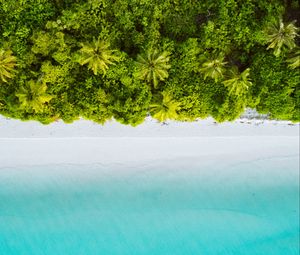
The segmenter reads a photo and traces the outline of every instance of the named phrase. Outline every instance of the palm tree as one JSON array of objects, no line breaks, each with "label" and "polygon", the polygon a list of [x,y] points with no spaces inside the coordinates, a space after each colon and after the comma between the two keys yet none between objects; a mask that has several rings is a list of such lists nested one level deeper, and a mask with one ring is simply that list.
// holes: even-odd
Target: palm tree
[{"label": "palm tree", "polygon": [[292,52],[290,56],[286,61],[288,64],[289,62],[288,66],[292,69],[295,69],[300,67],[300,49],[299,47],[295,49],[296,50]]},{"label": "palm tree", "polygon": [[26,110],[32,110],[35,112],[42,112],[45,105],[45,103],[49,102],[53,97],[53,96],[46,94],[47,87],[45,83],[37,82],[30,80],[26,85],[26,87],[21,87],[19,91],[16,94],[21,104],[20,107]]},{"label": "palm tree", "polygon": [[198,70],[204,74],[204,78],[205,80],[208,76],[216,81],[217,81],[224,76],[224,72],[226,71],[225,67],[227,63],[227,62],[224,61],[224,57],[223,55],[219,55],[217,58],[211,59],[206,59],[206,60],[202,65],[202,67]]},{"label": "palm tree", "polygon": [[94,40],[92,44],[89,43],[81,44],[81,48],[82,47],[79,51],[80,54],[78,62],[82,65],[84,65],[88,64],[88,69],[92,69],[93,73],[97,75],[100,69],[105,75],[107,68],[108,70],[108,65],[113,64],[114,61],[119,61],[121,57],[119,57],[114,54],[117,50],[111,50],[109,49],[110,45],[109,43],[99,38],[96,40]]},{"label": "palm tree", "polygon": [[241,96],[252,84],[249,77],[250,73],[250,68],[245,69],[242,73],[239,73],[238,69],[235,65],[233,68],[231,68],[228,74],[228,78],[222,83],[229,89],[229,94],[233,94],[237,96]]},{"label": "palm tree", "polygon": [[153,84],[154,88],[157,88],[158,83],[160,79],[160,81],[164,81],[168,76],[168,69],[172,66],[168,64],[170,58],[169,57],[169,52],[164,51],[164,52],[160,54],[157,50],[152,51],[148,50],[145,54],[139,55],[137,56],[138,74],[139,79],[144,80],[146,80],[148,83]]},{"label": "palm tree", "polygon": [[14,67],[15,69],[16,63],[16,57],[12,55],[12,51],[8,49],[6,49],[0,48],[0,78],[3,82],[7,82],[7,79],[9,79],[13,77]]},{"label": "palm tree", "polygon": [[161,93],[162,97],[159,101],[150,105],[150,112],[153,117],[154,118],[161,122],[162,122],[168,119],[176,119],[178,115],[177,112],[180,108],[180,103],[174,100],[171,95],[169,91],[164,91]]},{"label": "palm tree", "polygon": [[270,23],[268,27],[266,28],[264,32],[266,36],[266,40],[269,45],[266,49],[274,49],[274,54],[277,58],[281,53],[283,48],[293,49],[296,45],[295,42],[295,38],[298,36],[297,31],[300,29],[295,26],[293,22],[288,24],[282,23],[284,22],[280,19],[279,21]]}]

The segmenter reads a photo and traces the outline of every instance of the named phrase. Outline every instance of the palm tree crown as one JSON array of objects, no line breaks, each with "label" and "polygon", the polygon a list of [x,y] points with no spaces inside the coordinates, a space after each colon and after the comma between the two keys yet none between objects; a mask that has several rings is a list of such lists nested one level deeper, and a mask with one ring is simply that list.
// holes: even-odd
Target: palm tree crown
[{"label": "palm tree crown", "polygon": [[7,82],[8,80],[6,79],[9,79],[13,77],[13,72],[16,65],[16,57],[12,55],[12,51],[10,50],[6,50],[2,48],[0,48],[0,80],[4,81],[2,82]]},{"label": "palm tree crown", "polygon": [[21,87],[19,91],[16,94],[21,104],[20,107],[26,110],[32,110],[35,112],[42,112],[45,105],[45,103],[49,102],[53,97],[53,96],[46,94],[47,87],[45,83],[36,82],[32,80],[31,80],[27,83],[27,87]]},{"label": "palm tree crown", "polygon": [[235,65],[229,72],[228,77],[229,78],[222,82],[229,90],[229,94],[233,94],[237,96],[241,96],[252,84],[249,77],[250,73],[250,68],[245,69],[242,73],[239,73],[238,69]]},{"label": "palm tree crown", "polygon": [[283,48],[293,49],[296,45],[295,42],[295,38],[298,36],[297,31],[300,29],[295,26],[293,22],[288,24],[282,23],[284,22],[280,19],[279,21],[271,23],[265,30],[266,39],[269,44],[270,45],[266,48],[269,49],[274,49],[274,55],[278,57],[281,53]]},{"label": "palm tree crown", "polygon": [[150,112],[152,116],[161,122],[162,122],[168,119],[176,119],[178,115],[177,112],[180,108],[180,103],[175,101],[172,97],[170,93],[170,92],[165,91],[161,93],[163,99],[156,103],[151,104],[150,107]]},{"label": "palm tree crown", "polygon": [[114,61],[119,61],[121,57],[119,57],[114,54],[117,50],[111,50],[109,49],[110,45],[109,43],[105,41],[98,38],[98,40],[94,40],[92,44],[89,43],[81,44],[82,47],[79,52],[80,52],[79,62],[82,66],[88,64],[88,69],[92,69],[93,73],[97,75],[100,69],[105,75],[107,68],[108,70],[108,65],[113,64]]},{"label": "palm tree crown", "polygon": [[203,63],[201,68],[198,70],[204,74],[204,78],[205,80],[208,76],[216,81],[217,81],[221,78],[223,78],[223,75],[226,69],[225,68],[227,62],[224,61],[224,57],[223,55],[219,55],[218,57],[213,59],[207,60]]},{"label": "palm tree crown", "polygon": [[168,64],[170,58],[169,57],[169,52],[164,52],[160,54],[157,50],[152,51],[148,50],[148,52],[144,54],[140,55],[137,56],[138,73],[138,77],[143,80],[146,80],[148,83],[153,84],[154,88],[158,88],[157,87],[159,80],[161,81],[165,80],[168,76],[168,69],[172,66]]}]

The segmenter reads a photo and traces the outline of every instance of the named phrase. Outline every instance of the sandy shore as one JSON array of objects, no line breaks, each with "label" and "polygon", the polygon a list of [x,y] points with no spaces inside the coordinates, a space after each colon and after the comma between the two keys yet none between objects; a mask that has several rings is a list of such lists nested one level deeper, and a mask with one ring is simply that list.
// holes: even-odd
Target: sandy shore
[{"label": "sandy shore", "polygon": [[82,119],[72,124],[66,124],[59,122],[45,126],[35,122],[23,122],[16,120],[9,120],[2,117],[0,121],[0,166],[4,167],[53,164],[115,164],[147,162],[162,160],[186,159],[190,158],[201,160],[214,157],[218,160],[235,159],[241,161],[256,160],[260,158],[275,157],[286,157],[298,155],[299,151],[299,124],[293,125],[288,122],[279,122],[255,120],[241,120],[221,124],[217,124],[211,119],[191,123],[169,122],[163,125],[150,118],[145,123],[135,128],[119,124],[115,122],[110,122],[102,126]]},{"label": "sandy shore", "polygon": [[85,120],[76,121],[71,124],[66,124],[61,121],[53,123],[49,125],[43,125],[34,121],[23,122],[18,120],[7,119],[0,116],[0,138],[58,138],[91,137],[200,137],[257,136],[299,136],[299,124],[294,124],[287,121],[275,121],[255,119],[240,119],[236,121],[218,124],[211,118],[194,122],[175,122],[170,121],[165,124],[159,123],[156,120],[149,118],[142,124],[136,127],[122,125],[114,121],[107,122],[104,126]]}]

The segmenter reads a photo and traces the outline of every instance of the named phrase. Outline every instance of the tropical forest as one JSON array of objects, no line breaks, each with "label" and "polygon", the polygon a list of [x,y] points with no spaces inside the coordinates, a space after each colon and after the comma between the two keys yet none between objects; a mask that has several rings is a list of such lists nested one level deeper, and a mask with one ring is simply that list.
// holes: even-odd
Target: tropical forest
[{"label": "tropical forest", "polygon": [[86,119],[102,124],[109,120],[114,119],[121,123],[135,126],[143,122],[148,115],[162,123],[167,120],[190,121],[212,117],[218,122],[232,121],[238,118],[248,108],[254,109],[259,113],[268,115],[270,119],[300,122],[300,1],[295,0],[96,0],[0,0],[0,114],[6,117],[24,120],[35,120],[45,124],[60,120],[69,123],[79,119]]}]

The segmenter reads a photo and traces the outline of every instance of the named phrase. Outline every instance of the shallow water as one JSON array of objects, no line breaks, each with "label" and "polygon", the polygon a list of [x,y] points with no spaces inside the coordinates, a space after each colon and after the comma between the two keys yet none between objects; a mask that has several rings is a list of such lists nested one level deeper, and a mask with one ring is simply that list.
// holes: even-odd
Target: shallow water
[{"label": "shallow water", "polygon": [[217,254],[252,255],[299,255],[299,184],[298,159],[295,155],[281,158],[269,158],[248,162],[227,162],[208,160],[202,162],[189,159],[179,159],[172,161],[148,162],[138,165],[54,165],[25,168],[1,168],[0,173],[0,255],[93,255],[97,254],[122,255],[181,255],[198,254],[213,255]]}]

